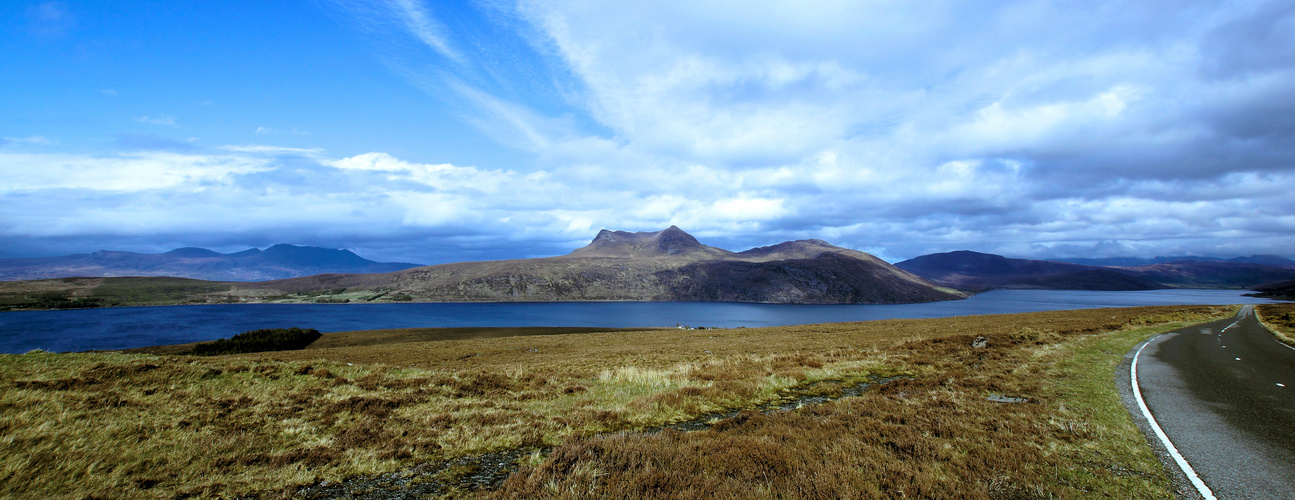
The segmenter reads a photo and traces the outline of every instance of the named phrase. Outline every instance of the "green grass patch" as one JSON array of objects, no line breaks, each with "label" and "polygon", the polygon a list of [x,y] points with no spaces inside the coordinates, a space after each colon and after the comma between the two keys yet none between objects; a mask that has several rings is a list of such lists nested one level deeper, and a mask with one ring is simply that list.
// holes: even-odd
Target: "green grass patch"
[{"label": "green grass patch", "polygon": [[90,296],[104,300],[109,305],[143,305],[184,303],[199,295],[226,292],[231,289],[231,284],[225,283],[182,278],[142,277],[121,277],[117,278],[105,278],[101,284],[90,291]]}]

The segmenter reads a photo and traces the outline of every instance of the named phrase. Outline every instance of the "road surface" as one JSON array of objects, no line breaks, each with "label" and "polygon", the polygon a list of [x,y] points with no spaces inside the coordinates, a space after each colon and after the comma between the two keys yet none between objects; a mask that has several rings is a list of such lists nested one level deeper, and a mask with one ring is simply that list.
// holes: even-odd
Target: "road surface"
[{"label": "road surface", "polygon": [[[1131,370],[1124,373],[1122,387],[1131,396],[1136,386],[1147,410],[1142,410],[1135,397],[1126,398],[1135,417],[1161,449],[1170,468],[1182,470],[1179,489],[1186,497],[1232,499],[1295,499],[1295,349],[1277,341],[1258,322],[1251,306],[1245,306],[1236,317],[1186,328],[1155,337],[1133,351]],[[1157,425],[1169,442],[1166,447],[1153,429]],[[1152,420],[1145,420],[1144,413],[1150,413]]]}]

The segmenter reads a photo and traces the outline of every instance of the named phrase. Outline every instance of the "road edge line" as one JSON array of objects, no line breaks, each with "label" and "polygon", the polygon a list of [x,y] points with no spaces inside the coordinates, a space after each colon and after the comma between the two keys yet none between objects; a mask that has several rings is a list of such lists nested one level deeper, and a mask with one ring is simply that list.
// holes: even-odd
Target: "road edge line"
[{"label": "road edge line", "polygon": [[1217,500],[1211,491],[1198,476],[1194,470],[1169,439],[1152,415],[1141,394],[1137,376],[1138,359],[1142,350],[1161,335],[1157,335],[1143,343],[1134,354],[1130,370],[1130,376],[1132,391],[1139,408],[1155,434],[1166,448],[1180,469],[1187,477],[1201,496],[1208,500]]}]

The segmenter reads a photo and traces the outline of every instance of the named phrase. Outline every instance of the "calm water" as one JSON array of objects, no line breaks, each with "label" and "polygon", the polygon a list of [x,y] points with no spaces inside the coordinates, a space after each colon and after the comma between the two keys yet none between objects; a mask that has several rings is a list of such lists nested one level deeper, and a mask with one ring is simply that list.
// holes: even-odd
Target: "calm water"
[{"label": "calm water", "polygon": [[259,328],[293,327],[314,328],[322,332],[413,327],[532,326],[653,327],[682,325],[714,327],[748,327],[903,318],[921,318],[1145,305],[1269,303],[1273,301],[1242,296],[1243,290],[1166,290],[1122,292],[1007,290],[984,293],[961,301],[898,305],[784,305],[723,303],[643,302],[590,303],[290,304],[207,305],[9,312],[0,313],[0,353],[19,353],[38,348],[57,352],[97,349],[117,349],[212,340]]}]

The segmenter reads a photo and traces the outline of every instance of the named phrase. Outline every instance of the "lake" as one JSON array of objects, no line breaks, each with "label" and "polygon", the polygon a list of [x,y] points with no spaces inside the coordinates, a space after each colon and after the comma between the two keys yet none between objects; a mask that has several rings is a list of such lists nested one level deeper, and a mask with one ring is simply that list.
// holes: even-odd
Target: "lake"
[{"label": "lake", "polygon": [[979,294],[965,300],[905,305],[798,305],[679,302],[447,303],[329,304],[250,304],[137,307],[47,311],[0,312],[0,353],[21,353],[36,348],[59,352],[99,349],[119,349],[212,340],[254,329],[288,327],[314,328],[323,332],[416,327],[527,326],[654,327],[672,326],[749,327],[904,318],[925,318],[1112,307],[1160,305],[1261,304],[1275,301],[1242,296],[1243,290],[1165,290],[1114,292],[1043,290],[1003,290]]}]

